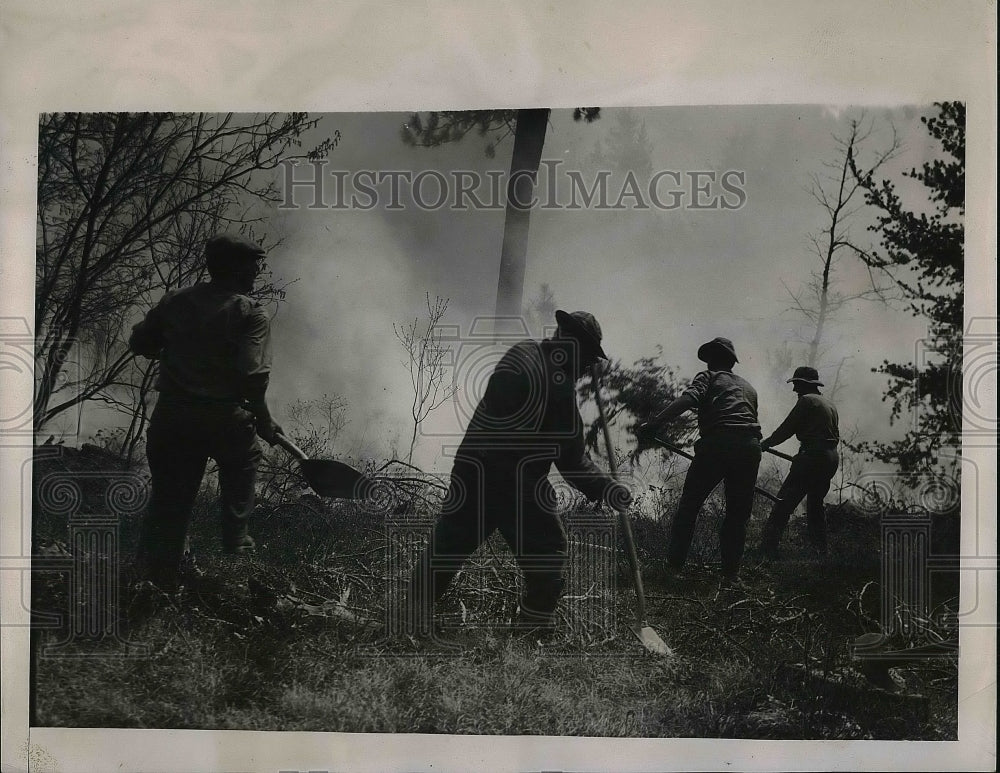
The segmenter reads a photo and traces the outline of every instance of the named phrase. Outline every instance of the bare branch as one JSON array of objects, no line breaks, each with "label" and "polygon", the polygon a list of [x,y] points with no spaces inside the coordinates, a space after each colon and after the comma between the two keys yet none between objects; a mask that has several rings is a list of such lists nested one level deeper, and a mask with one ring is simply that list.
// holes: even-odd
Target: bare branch
[{"label": "bare branch", "polygon": [[[247,229],[265,215],[251,209],[273,199],[277,189],[265,173],[283,158],[295,157],[299,137],[318,123],[303,113],[248,116],[162,113],[156,114],[97,113],[42,115],[39,124],[38,222],[35,323],[39,335],[36,428],[70,407],[97,398],[102,389],[123,387],[117,382],[130,324],[166,290],[201,278],[203,241],[228,222]],[[86,375],[74,398],[50,405],[71,348],[85,365]],[[140,370],[128,370],[139,381],[137,395],[143,394]],[[282,288],[268,288],[274,298],[280,297]]]},{"label": "bare branch", "polygon": [[406,359],[403,364],[408,368],[413,394],[411,405],[411,415],[413,425],[407,463],[411,463],[418,436],[419,428],[426,417],[455,394],[455,385],[445,383],[446,364],[449,348],[443,344],[442,333],[439,326],[447,312],[449,300],[438,296],[432,302],[429,293],[425,293],[425,303],[427,311],[426,324],[417,319],[405,326],[393,324],[393,329],[397,339],[406,353]]}]

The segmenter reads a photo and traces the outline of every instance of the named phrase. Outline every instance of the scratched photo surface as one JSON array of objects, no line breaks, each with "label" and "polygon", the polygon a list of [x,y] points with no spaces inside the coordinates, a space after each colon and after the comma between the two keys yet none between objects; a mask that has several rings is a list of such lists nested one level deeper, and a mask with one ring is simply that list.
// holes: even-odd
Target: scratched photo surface
[{"label": "scratched photo surface", "polygon": [[960,536],[963,335],[968,379],[970,341],[995,348],[995,328],[964,329],[965,104],[957,101],[899,106],[688,106],[350,113],[47,113],[39,116],[35,335],[16,330],[35,350],[31,716],[32,726],[669,738],[957,740]]}]

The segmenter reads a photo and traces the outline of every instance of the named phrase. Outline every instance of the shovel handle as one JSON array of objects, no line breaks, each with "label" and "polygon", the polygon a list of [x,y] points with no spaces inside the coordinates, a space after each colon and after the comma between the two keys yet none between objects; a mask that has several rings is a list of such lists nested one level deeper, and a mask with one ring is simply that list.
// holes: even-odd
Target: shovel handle
[{"label": "shovel handle", "polygon": [[[678,455],[690,460],[694,461],[694,456],[669,442],[655,436],[653,440],[657,443]],[[778,497],[765,489],[755,485],[754,490],[766,498],[776,502],[781,501]],[[779,453],[778,455],[785,456]],[[786,457],[790,459],[791,457]]]},{"label": "shovel handle", "polygon": [[613,451],[612,443],[603,400],[600,395],[600,378],[599,365],[595,362],[591,367],[594,394],[598,409],[600,420],[602,425],[603,435],[608,455],[608,463],[612,476],[617,480],[618,473],[617,466]]},{"label": "shovel handle", "polygon": [[297,446],[290,440],[281,433],[275,433],[274,438],[275,444],[281,447],[293,455],[300,461],[308,460],[308,456]]},{"label": "shovel handle", "polygon": [[772,448],[765,448],[764,451],[780,458],[784,459],[788,461],[794,461],[794,457],[785,453],[776,450]]},{"label": "shovel handle", "polygon": [[[634,538],[626,508],[619,508],[618,513],[626,545],[629,562],[632,570],[637,599],[637,615],[639,629],[646,626],[644,590]],[[599,365],[596,361],[591,367],[591,371],[595,400],[597,404],[608,457],[608,465],[612,476],[617,482],[618,472],[605,409],[600,393],[600,374]]]}]

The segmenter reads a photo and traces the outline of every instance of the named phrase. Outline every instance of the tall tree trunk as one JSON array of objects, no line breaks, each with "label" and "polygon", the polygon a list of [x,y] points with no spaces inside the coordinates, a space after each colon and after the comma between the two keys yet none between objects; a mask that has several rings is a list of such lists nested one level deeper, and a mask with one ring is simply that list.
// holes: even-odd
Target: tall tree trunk
[{"label": "tall tree trunk", "polygon": [[532,199],[547,128],[550,109],[524,109],[517,112],[514,142],[507,193],[504,234],[503,238],[496,305],[496,317],[520,316],[522,312],[523,290]]},{"label": "tall tree trunk", "polygon": [[819,350],[824,330],[828,308],[828,277],[825,275],[823,287],[820,299],[820,307],[818,312],[816,325],[813,338],[810,342],[807,363],[810,367],[818,368]]},{"label": "tall tree trunk", "polygon": [[852,131],[843,160],[836,203],[830,207],[831,224],[827,232],[828,238],[819,288],[819,307],[814,335],[809,349],[808,366],[818,368],[819,350],[829,309],[831,273],[836,251],[841,244],[838,230],[842,214],[853,192],[845,195],[847,180],[857,133],[856,124],[852,126]]}]

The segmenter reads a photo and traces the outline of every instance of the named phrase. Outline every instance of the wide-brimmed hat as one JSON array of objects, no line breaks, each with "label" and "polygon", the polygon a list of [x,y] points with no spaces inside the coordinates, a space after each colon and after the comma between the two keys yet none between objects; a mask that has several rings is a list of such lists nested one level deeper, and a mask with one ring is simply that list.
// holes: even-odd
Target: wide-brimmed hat
[{"label": "wide-brimmed hat", "polygon": [[697,357],[704,362],[708,362],[713,359],[713,355],[723,352],[737,362],[738,360],[733,344],[729,339],[722,337],[717,337],[712,340],[700,346],[697,352]]},{"label": "wide-brimmed hat", "polygon": [[577,339],[594,354],[603,359],[609,359],[601,346],[602,336],[601,328],[597,320],[591,313],[584,311],[567,312],[558,309],[555,313],[555,318],[560,328]]},{"label": "wide-brimmed hat", "polygon": [[801,366],[796,368],[792,377],[785,383],[791,383],[796,382],[809,384],[817,386],[825,386],[819,379],[818,372],[815,368],[807,366]]}]

